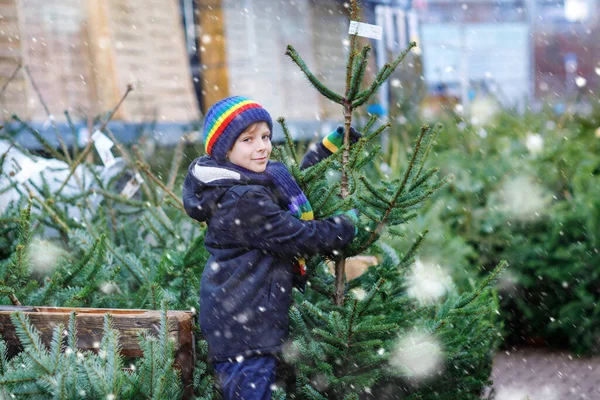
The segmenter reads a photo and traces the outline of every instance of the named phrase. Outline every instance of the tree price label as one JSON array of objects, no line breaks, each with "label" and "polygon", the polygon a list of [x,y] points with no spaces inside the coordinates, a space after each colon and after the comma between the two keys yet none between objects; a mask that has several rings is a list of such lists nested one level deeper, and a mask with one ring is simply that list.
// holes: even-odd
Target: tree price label
[{"label": "tree price label", "polygon": [[350,24],[348,33],[352,35],[358,35],[358,36],[370,38],[378,40],[382,40],[382,27],[375,25],[368,24],[355,21],[351,21]]},{"label": "tree price label", "polygon": [[123,196],[128,199],[130,199],[139,189],[144,181],[142,177],[139,172],[137,174],[128,181],[126,185],[121,192],[121,196]]},{"label": "tree price label", "polygon": [[115,163],[115,159],[110,149],[114,146],[114,143],[105,135],[101,132],[97,130],[91,137],[95,147],[102,161],[106,168],[110,167]]},{"label": "tree price label", "polygon": [[44,159],[41,159],[37,162],[28,162],[23,168],[15,177],[16,181],[21,184],[27,181],[32,175],[41,173],[48,165],[48,161]]}]

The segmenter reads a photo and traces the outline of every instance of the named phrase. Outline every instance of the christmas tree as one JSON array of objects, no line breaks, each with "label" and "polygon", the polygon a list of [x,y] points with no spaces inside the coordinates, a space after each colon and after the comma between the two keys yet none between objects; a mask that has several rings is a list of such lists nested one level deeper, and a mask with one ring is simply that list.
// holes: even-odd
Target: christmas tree
[{"label": "christmas tree", "polygon": [[[425,398],[458,399],[478,398],[481,390],[488,382],[493,351],[498,342],[495,316],[497,301],[489,287],[503,267],[503,262],[470,292],[442,297],[439,302],[417,301],[411,294],[415,278],[408,275],[427,232],[423,232],[406,253],[400,254],[379,240],[382,235],[403,237],[402,225],[416,217],[420,205],[452,177],[437,177],[438,168],[426,168],[426,161],[441,127],[424,126],[416,137],[408,163],[400,179],[377,183],[368,177],[373,175],[371,164],[381,149],[375,140],[389,125],[374,129],[376,118],[372,117],[362,131],[362,137],[354,144],[350,140],[353,112],[368,102],[413,47],[414,43],[390,64],[385,64],[368,87],[361,89],[370,50],[368,45],[357,51],[357,35],[351,35],[344,95],[334,93],[318,80],[292,46],[288,46],[286,54],[299,66],[310,82],[321,94],[342,107],[344,118],[344,136],[339,149],[333,156],[304,170],[300,170],[295,149],[284,120],[280,119],[287,141],[276,153],[288,167],[316,210],[315,217],[320,219],[354,207],[360,214],[359,233],[351,245],[335,259],[335,278],[330,275],[321,257],[309,261],[309,288],[305,296],[296,295],[296,304],[290,312],[294,330],[285,358],[295,368],[296,382],[290,391],[303,398],[319,399],[398,398]],[[365,252],[379,256],[380,262],[352,281],[345,281],[345,258]],[[351,21],[358,21],[359,10],[356,0],[350,4]],[[330,184],[326,171],[339,171],[340,182]]]}]

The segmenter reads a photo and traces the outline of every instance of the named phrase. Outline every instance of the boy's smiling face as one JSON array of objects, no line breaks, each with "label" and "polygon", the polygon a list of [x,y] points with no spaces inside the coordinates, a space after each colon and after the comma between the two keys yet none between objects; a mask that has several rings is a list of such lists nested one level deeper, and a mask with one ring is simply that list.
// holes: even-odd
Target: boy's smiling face
[{"label": "boy's smiling face", "polygon": [[227,157],[230,162],[251,171],[260,173],[265,171],[272,149],[270,137],[271,133],[266,122],[258,122],[251,125],[238,137],[231,150],[227,153]]}]

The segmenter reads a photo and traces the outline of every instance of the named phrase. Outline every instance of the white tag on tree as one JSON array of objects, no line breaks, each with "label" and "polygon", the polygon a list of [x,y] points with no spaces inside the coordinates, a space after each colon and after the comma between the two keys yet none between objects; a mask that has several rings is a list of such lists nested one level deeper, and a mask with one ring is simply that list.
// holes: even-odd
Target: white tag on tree
[{"label": "white tag on tree", "polygon": [[142,177],[139,173],[136,173],[134,177],[131,178],[121,192],[121,195],[129,199],[138,191],[144,181]]},{"label": "white tag on tree", "polygon": [[106,135],[101,132],[97,130],[93,133],[92,137],[92,141],[93,139],[96,148],[104,148],[111,149],[114,145],[114,144]]},{"label": "white tag on tree", "polygon": [[93,142],[100,157],[102,161],[107,169],[115,163],[115,159],[110,149],[115,145],[106,135],[99,131],[95,131],[92,137]]},{"label": "white tag on tree", "polygon": [[382,36],[382,27],[375,25],[368,24],[355,21],[351,21],[350,24],[348,33],[352,35],[357,35],[362,37],[373,38],[371,39],[381,40]]},{"label": "white tag on tree", "polygon": [[37,162],[29,162],[24,165],[22,170],[15,176],[15,180],[19,183],[23,183],[27,181],[31,177],[35,174],[39,174],[49,165],[46,159],[41,159]]}]

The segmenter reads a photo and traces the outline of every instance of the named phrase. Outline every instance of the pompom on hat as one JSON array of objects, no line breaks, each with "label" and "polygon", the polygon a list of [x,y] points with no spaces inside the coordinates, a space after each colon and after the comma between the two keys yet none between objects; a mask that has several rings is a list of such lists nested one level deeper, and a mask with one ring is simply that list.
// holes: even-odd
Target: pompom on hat
[{"label": "pompom on hat", "polygon": [[228,152],[233,146],[238,137],[252,124],[258,122],[266,122],[271,132],[273,128],[271,116],[261,105],[254,101],[244,97],[238,96],[232,96],[224,99],[214,104],[207,112],[204,123],[204,141],[206,153],[215,159],[220,161],[224,161]]}]

